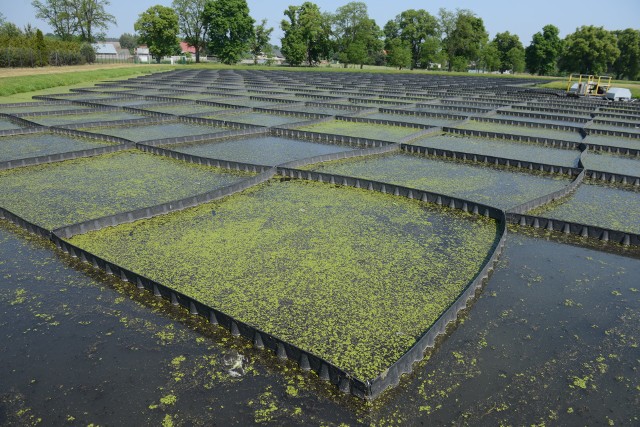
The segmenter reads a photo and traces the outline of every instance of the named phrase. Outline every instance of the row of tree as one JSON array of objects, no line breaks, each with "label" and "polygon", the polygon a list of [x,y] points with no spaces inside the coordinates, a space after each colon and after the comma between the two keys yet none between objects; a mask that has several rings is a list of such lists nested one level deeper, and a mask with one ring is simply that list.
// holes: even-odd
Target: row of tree
[{"label": "row of tree", "polygon": [[196,49],[196,62],[200,62],[200,53],[206,50],[224,63],[231,64],[238,62],[247,52],[251,52],[256,60],[261,53],[270,49],[270,38],[273,28],[266,28],[266,19],[257,24],[250,15],[246,0],[174,0],[171,8],[160,5],[152,6],[140,15],[134,26],[139,35],[138,40],[148,46],[152,55],[159,61],[164,56],[172,54],[178,41],[179,33],[185,41]]},{"label": "row of tree", "polygon": [[315,3],[306,2],[299,6],[290,6],[284,13],[287,18],[280,23],[284,34],[282,41],[282,52],[290,64],[297,65],[306,62],[310,65],[324,59],[336,59],[346,64],[384,64],[400,68],[425,69],[444,64],[449,71],[466,71],[470,68],[488,71],[519,72],[527,70],[532,73],[548,75],[571,72],[599,74],[612,71],[619,78],[640,79],[640,31],[633,29],[609,32],[601,27],[583,26],[562,40],[557,27],[549,24],[533,36],[531,43],[526,49],[517,35],[506,32],[497,33],[490,41],[482,19],[468,9],[449,10],[442,8],[435,17],[423,9],[411,9],[404,11],[386,23],[381,30],[368,15],[366,3],[352,2],[337,9],[335,13],[322,12]]},{"label": "row of tree", "polygon": [[[560,40],[558,27],[548,25],[534,35],[530,44],[525,48],[517,35],[506,32],[497,33],[491,41],[482,19],[468,9],[449,10],[441,8],[436,17],[423,9],[405,10],[380,28],[369,16],[366,3],[355,1],[340,7],[334,12],[323,12],[317,4],[307,1],[298,6],[289,6],[280,25],[284,33],[281,51],[290,65],[315,64],[322,60],[335,60],[347,65],[387,65],[400,68],[423,69],[444,66],[450,71],[466,71],[471,68],[487,71],[514,72],[525,71],[545,75],[573,72],[597,74],[614,73],[619,78],[640,79],[640,30],[607,31],[601,27],[584,26]],[[269,51],[272,28],[267,28],[265,19],[258,23],[251,17],[246,0],[174,0],[171,7],[153,6],[141,14],[134,27],[140,36],[125,34],[120,40],[130,48],[138,42],[147,44],[156,59],[175,52],[179,36],[196,49],[196,62],[203,51],[216,56],[224,63],[235,63],[249,52],[255,57]],[[103,35],[109,24],[115,24],[115,18],[104,9],[109,5],[109,0],[32,0],[37,16],[49,24],[60,39],[92,42]]]},{"label": "row of tree", "polygon": [[18,28],[15,24],[6,21],[4,17],[0,12],[0,67],[36,67],[50,65],[60,66],[65,65],[77,65],[94,62],[96,58],[95,51],[89,43],[83,43],[78,40],[66,41],[51,37],[45,37],[41,31],[28,25],[23,29]]},{"label": "row of tree", "polygon": [[31,4],[36,12],[35,16],[44,21],[53,29],[54,34],[64,41],[70,41],[78,39],[85,42],[92,43],[105,37],[105,32],[111,24],[117,24],[114,16],[106,12],[105,8],[111,4],[108,0],[33,0]]}]

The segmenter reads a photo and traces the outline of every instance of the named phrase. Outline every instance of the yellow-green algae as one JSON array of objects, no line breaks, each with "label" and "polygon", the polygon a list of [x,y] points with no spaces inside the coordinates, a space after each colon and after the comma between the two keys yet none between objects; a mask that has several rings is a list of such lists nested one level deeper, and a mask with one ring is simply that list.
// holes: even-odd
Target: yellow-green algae
[{"label": "yellow-green algae", "polygon": [[302,181],[270,182],[227,198],[183,211],[72,237],[71,243],[133,271],[151,278],[326,359],[360,378],[374,378],[397,360],[461,293],[481,267],[496,240],[496,223],[491,220],[388,195],[356,189]]},{"label": "yellow-green algae", "polygon": [[248,178],[251,174],[198,165],[132,150],[99,156],[4,171],[0,172],[0,206],[38,225],[51,229],[113,214],[150,206],[199,194]]},{"label": "yellow-green algae", "polygon": [[397,142],[407,136],[422,131],[418,128],[406,127],[378,124],[372,123],[352,122],[337,120],[305,126],[299,127],[299,130],[348,136],[381,140],[393,142]]},{"label": "yellow-green algae", "polygon": [[640,223],[637,218],[640,211],[640,191],[633,189],[616,188],[611,186],[592,184],[583,184],[569,197],[561,199],[533,210],[528,214],[535,215],[595,226],[632,233],[640,233]]}]

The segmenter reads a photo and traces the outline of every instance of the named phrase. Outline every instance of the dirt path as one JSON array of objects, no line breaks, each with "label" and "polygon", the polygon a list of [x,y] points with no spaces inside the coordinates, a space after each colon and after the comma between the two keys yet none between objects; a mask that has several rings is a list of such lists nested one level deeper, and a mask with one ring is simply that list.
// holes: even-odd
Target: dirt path
[{"label": "dirt path", "polygon": [[[105,69],[130,68],[138,65],[133,64],[94,64],[90,65],[68,66],[61,67],[57,67],[27,68],[0,68],[0,78],[5,77],[12,77],[32,75],[37,75],[56,74],[81,71],[89,71]],[[150,66],[148,65],[139,65],[142,66]]]}]

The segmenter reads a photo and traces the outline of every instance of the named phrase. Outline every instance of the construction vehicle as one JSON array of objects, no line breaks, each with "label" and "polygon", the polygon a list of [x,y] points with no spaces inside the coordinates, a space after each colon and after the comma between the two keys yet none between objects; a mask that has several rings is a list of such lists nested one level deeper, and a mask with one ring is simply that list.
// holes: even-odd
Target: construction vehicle
[{"label": "construction vehicle", "polygon": [[608,76],[601,76],[578,74],[572,74],[570,76],[566,91],[568,96],[581,97],[598,97],[610,100],[619,100],[626,101],[631,100],[631,93],[629,89],[623,88],[613,88],[611,84],[612,77]]}]

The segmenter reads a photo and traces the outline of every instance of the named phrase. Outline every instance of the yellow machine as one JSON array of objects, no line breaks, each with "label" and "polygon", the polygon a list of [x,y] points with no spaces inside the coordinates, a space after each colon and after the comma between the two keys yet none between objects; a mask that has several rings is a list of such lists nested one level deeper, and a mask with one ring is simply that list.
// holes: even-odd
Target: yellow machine
[{"label": "yellow machine", "polygon": [[569,79],[567,90],[567,94],[571,96],[582,97],[587,97],[591,96],[604,97],[609,89],[611,88],[611,83],[612,77],[608,76],[600,76],[577,74],[572,74]]}]

